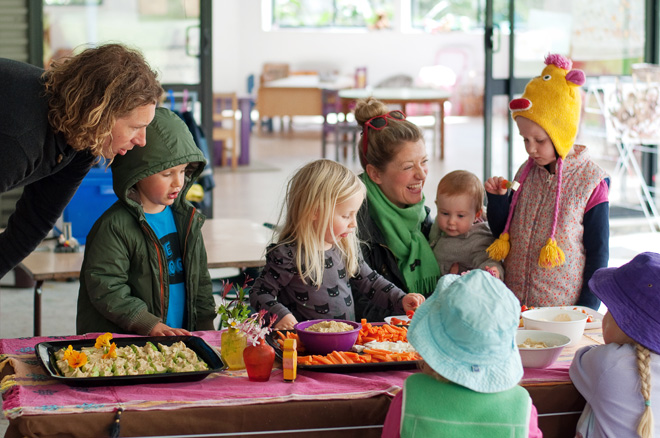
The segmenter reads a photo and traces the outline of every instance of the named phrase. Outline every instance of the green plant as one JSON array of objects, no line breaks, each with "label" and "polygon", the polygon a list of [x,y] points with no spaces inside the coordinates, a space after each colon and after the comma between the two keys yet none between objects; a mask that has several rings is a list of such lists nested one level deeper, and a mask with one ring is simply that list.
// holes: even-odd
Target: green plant
[{"label": "green plant", "polygon": [[[221,303],[218,307],[217,312],[221,318],[220,330],[224,327],[235,327],[240,323],[246,320],[250,316],[251,309],[246,298],[246,289],[251,279],[246,274],[243,286],[236,286],[232,283],[227,281],[222,281],[223,289],[223,293],[221,299]],[[236,297],[231,300],[227,300],[227,295],[231,290],[236,290]]]}]

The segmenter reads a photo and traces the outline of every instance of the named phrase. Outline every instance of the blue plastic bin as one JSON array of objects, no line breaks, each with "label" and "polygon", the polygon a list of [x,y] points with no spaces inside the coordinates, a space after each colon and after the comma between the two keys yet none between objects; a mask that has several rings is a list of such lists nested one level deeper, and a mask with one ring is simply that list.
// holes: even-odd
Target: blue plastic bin
[{"label": "blue plastic bin", "polygon": [[63,212],[63,221],[72,223],[72,233],[82,246],[86,243],[86,238],[93,225],[103,212],[111,206],[117,199],[112,187],[112,173],[110,169],[106,170],[105,168],[93,167],[83,181],[72,199]]}]

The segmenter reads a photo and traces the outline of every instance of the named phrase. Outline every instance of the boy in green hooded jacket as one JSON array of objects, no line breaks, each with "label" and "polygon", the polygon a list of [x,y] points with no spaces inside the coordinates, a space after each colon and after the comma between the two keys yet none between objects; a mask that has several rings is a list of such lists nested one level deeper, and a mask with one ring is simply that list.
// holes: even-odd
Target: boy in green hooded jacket
[{"label": "boy in green hooded jacket", "polygon": [[159,336],[190,335],[189,330],[213,330],[213,320],[216,314],[211,281],[207,266],[206,252],[201,231],[205,217],[185,199],[186,193],[204,168],[205,158],[195,144],[186,124],[174,113],[164,108],[158,108],[152,122],[147,128],[146,147],[135,148],[126,155],[117,155],[112,163],[113,189],[119,199],[97,220],[87,237],[83,264],[81,271],[77,311],[77,334],[93,332],[134,333],[141,335]]}]

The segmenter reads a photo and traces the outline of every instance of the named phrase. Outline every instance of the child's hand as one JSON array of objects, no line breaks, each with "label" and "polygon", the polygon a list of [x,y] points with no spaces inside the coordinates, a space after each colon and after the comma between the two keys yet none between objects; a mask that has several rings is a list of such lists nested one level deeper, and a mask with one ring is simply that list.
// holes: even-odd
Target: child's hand
[{"label": "child's hand", "polygon": [[425,301],[425,297],[423,295],[416,293],[407,293],[402,300],[403,309],[407,312],[411,310],[414,310]]},{"label": "child's hand", "polygon": [[279,330],[293,330],[294,326],[294,325],[298,323],[297,319],[290,313],[288,314],[277,321],[274,327],[274,329]]},{"label": "child's hand", "polygon": [[505,195],[508,190],[505,185],[507,181],[504,177],[491,177],[485,182],[484,186],[487,193],[498,195]]},{"label": "child's hand", "polygon": [[149,336],[191,336],[190,332],[184,329],[172,328],[161,322],[159,322],[154,327],[149,334]]},{"label": "child's hand", "polygon": [[492,266],[486,266],[485,265],[484,270],[488,272],[495,277],[495,278],[500,279],[499,271],[496,267]]}]

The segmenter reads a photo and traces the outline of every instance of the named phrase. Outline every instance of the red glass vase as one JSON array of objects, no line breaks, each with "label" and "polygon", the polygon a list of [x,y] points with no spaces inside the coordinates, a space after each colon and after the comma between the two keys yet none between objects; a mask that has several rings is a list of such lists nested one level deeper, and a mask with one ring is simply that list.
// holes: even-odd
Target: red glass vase
[{"label": "red glass vase", "polygon": [[269,381],[275,358],[275,352],[273,348],[266,343],[264,339],[260,339],[259,345],[254,346],[250,344],[243,351],[243,357],[249,380],[252,381],[264,382]]}]

